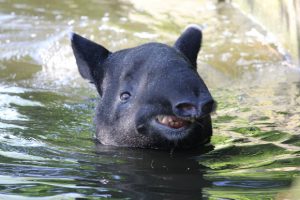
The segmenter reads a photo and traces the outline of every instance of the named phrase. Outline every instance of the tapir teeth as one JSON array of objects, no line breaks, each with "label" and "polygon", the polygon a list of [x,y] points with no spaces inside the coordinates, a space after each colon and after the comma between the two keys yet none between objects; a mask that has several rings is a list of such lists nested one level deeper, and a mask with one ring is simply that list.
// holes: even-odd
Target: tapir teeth
[{"label": "tapir teeth", "polygon": [[173,115],[160,115],[156,117],[157,121],[161,124],[167,126],[171,128],[175,128],[176,129],[181,128],[188,125],[190,122],[190,121],[179,118]]}]

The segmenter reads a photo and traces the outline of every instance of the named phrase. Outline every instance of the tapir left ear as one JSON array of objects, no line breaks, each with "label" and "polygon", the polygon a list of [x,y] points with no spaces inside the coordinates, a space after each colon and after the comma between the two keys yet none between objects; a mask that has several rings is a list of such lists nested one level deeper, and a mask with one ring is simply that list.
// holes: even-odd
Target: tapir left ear
[{"label": "tapir left ear", "polygon": [[177,40],[174,45],[175,48],[177,49],[187,57],[191,63],[196,69],[197,66],[197,56],[201,46],[202,38],[202,31],[200,26],[196,25],[189,25]]},{"label": "tapir left ear", "polygon": [[100,81],[101,82],[104,76],[104,70],[102,66],[101,65],[105,60],[111,53],[104,47],[85,38],[80,36],[80,35],[73,33],[72,32],[71,38],[71,42],[77,65],[80,73],[82,77],[89,80],[90,82],[95,83]]}]

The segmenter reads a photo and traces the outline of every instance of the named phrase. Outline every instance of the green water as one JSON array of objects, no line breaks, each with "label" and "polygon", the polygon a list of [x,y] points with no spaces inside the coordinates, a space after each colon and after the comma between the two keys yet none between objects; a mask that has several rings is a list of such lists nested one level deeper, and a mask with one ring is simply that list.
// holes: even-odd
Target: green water
[{"label": "green water", "polygon": [[[300,174],[300,71],[277,46],[276,41],[270,39],[263,28],[255,24],[228,4],[217,4],[211,0],[187,1],[109,1],[72,1],[24,1],[0,0],[0,199],[99,199],[103,198],[124,199],[279,199],[299,197],[299,187],[293,186]],[[138,45],[146,42],[157,41],[172,44],[186,25],[191,23],[201,24],[205,28],[203,47],[198,60],[199,72],[207,84],[218,103],[218,110],[213,116],[214,135],[212,141],[215,146],[214,150],[204,154],[192,152],[169,152],[140,149],[120,148],[97,145],[94,141],[94,132],[93,119],[97,96],[93,87],[80,78],[71,50],[68,35],[72,30],[100,43],[112,50],[117,50]]]}]

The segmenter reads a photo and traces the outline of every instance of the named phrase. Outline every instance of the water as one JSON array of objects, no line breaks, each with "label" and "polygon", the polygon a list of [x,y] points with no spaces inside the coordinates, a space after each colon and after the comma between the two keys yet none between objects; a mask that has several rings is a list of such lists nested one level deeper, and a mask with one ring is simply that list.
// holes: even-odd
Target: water
[{"label": "water", "polygon": [[[73,0],[48,2],[0,0],[0,199],[69,199],[82,198],[97,199],[102,198],[125,199],[271,199],[292,197],[292,191],[297,191],[294,181],[299,177],[300,156],[300,71],[278,47],[276,40],[271,39],[265,31],[228,4],[216,4],[210,0],[194,1],[153,1],[149,2],[135,1],[77,1]],[[72,30],[106,46],[112,51],[152,41],[157,41],[172,44],[185,26],[190,23],[202,24],[204,28],[204,40],[203,47],[198,59],[199,71],[218,103],[218,110],[213,116],[214,136],[211,143],[215,146],[214,150],[206,149],[201,152],[171,152],[140,149],[109,147],[95,144],[93,120],[94,110],[97,100],[96,92],[93,87],[80,78],[71,50],[68,35]]]}]

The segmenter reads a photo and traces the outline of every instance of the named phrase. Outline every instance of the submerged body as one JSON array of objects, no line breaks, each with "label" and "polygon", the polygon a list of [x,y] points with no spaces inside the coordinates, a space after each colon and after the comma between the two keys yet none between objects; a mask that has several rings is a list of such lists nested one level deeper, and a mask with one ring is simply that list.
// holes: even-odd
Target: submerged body
[{"label": "submerged body", "polygon": [[100,96],[100,101],[98,105],[95,121],[97,129],[97,138],[102,144],[120,146],[167,149],[168,148],[195,148],[209,142],[212,132],[210,113],[214,110],[215,104],[205,84],[197,72],[196,59],[201,44],[202,34],[198,27],[191,26],[180,36],[173,47],[159,43],[149,43],[133,48],[123,50],[112,53],[103,47],[76,34],[72,35],[72,45],[80,74],[94,83]]}]

